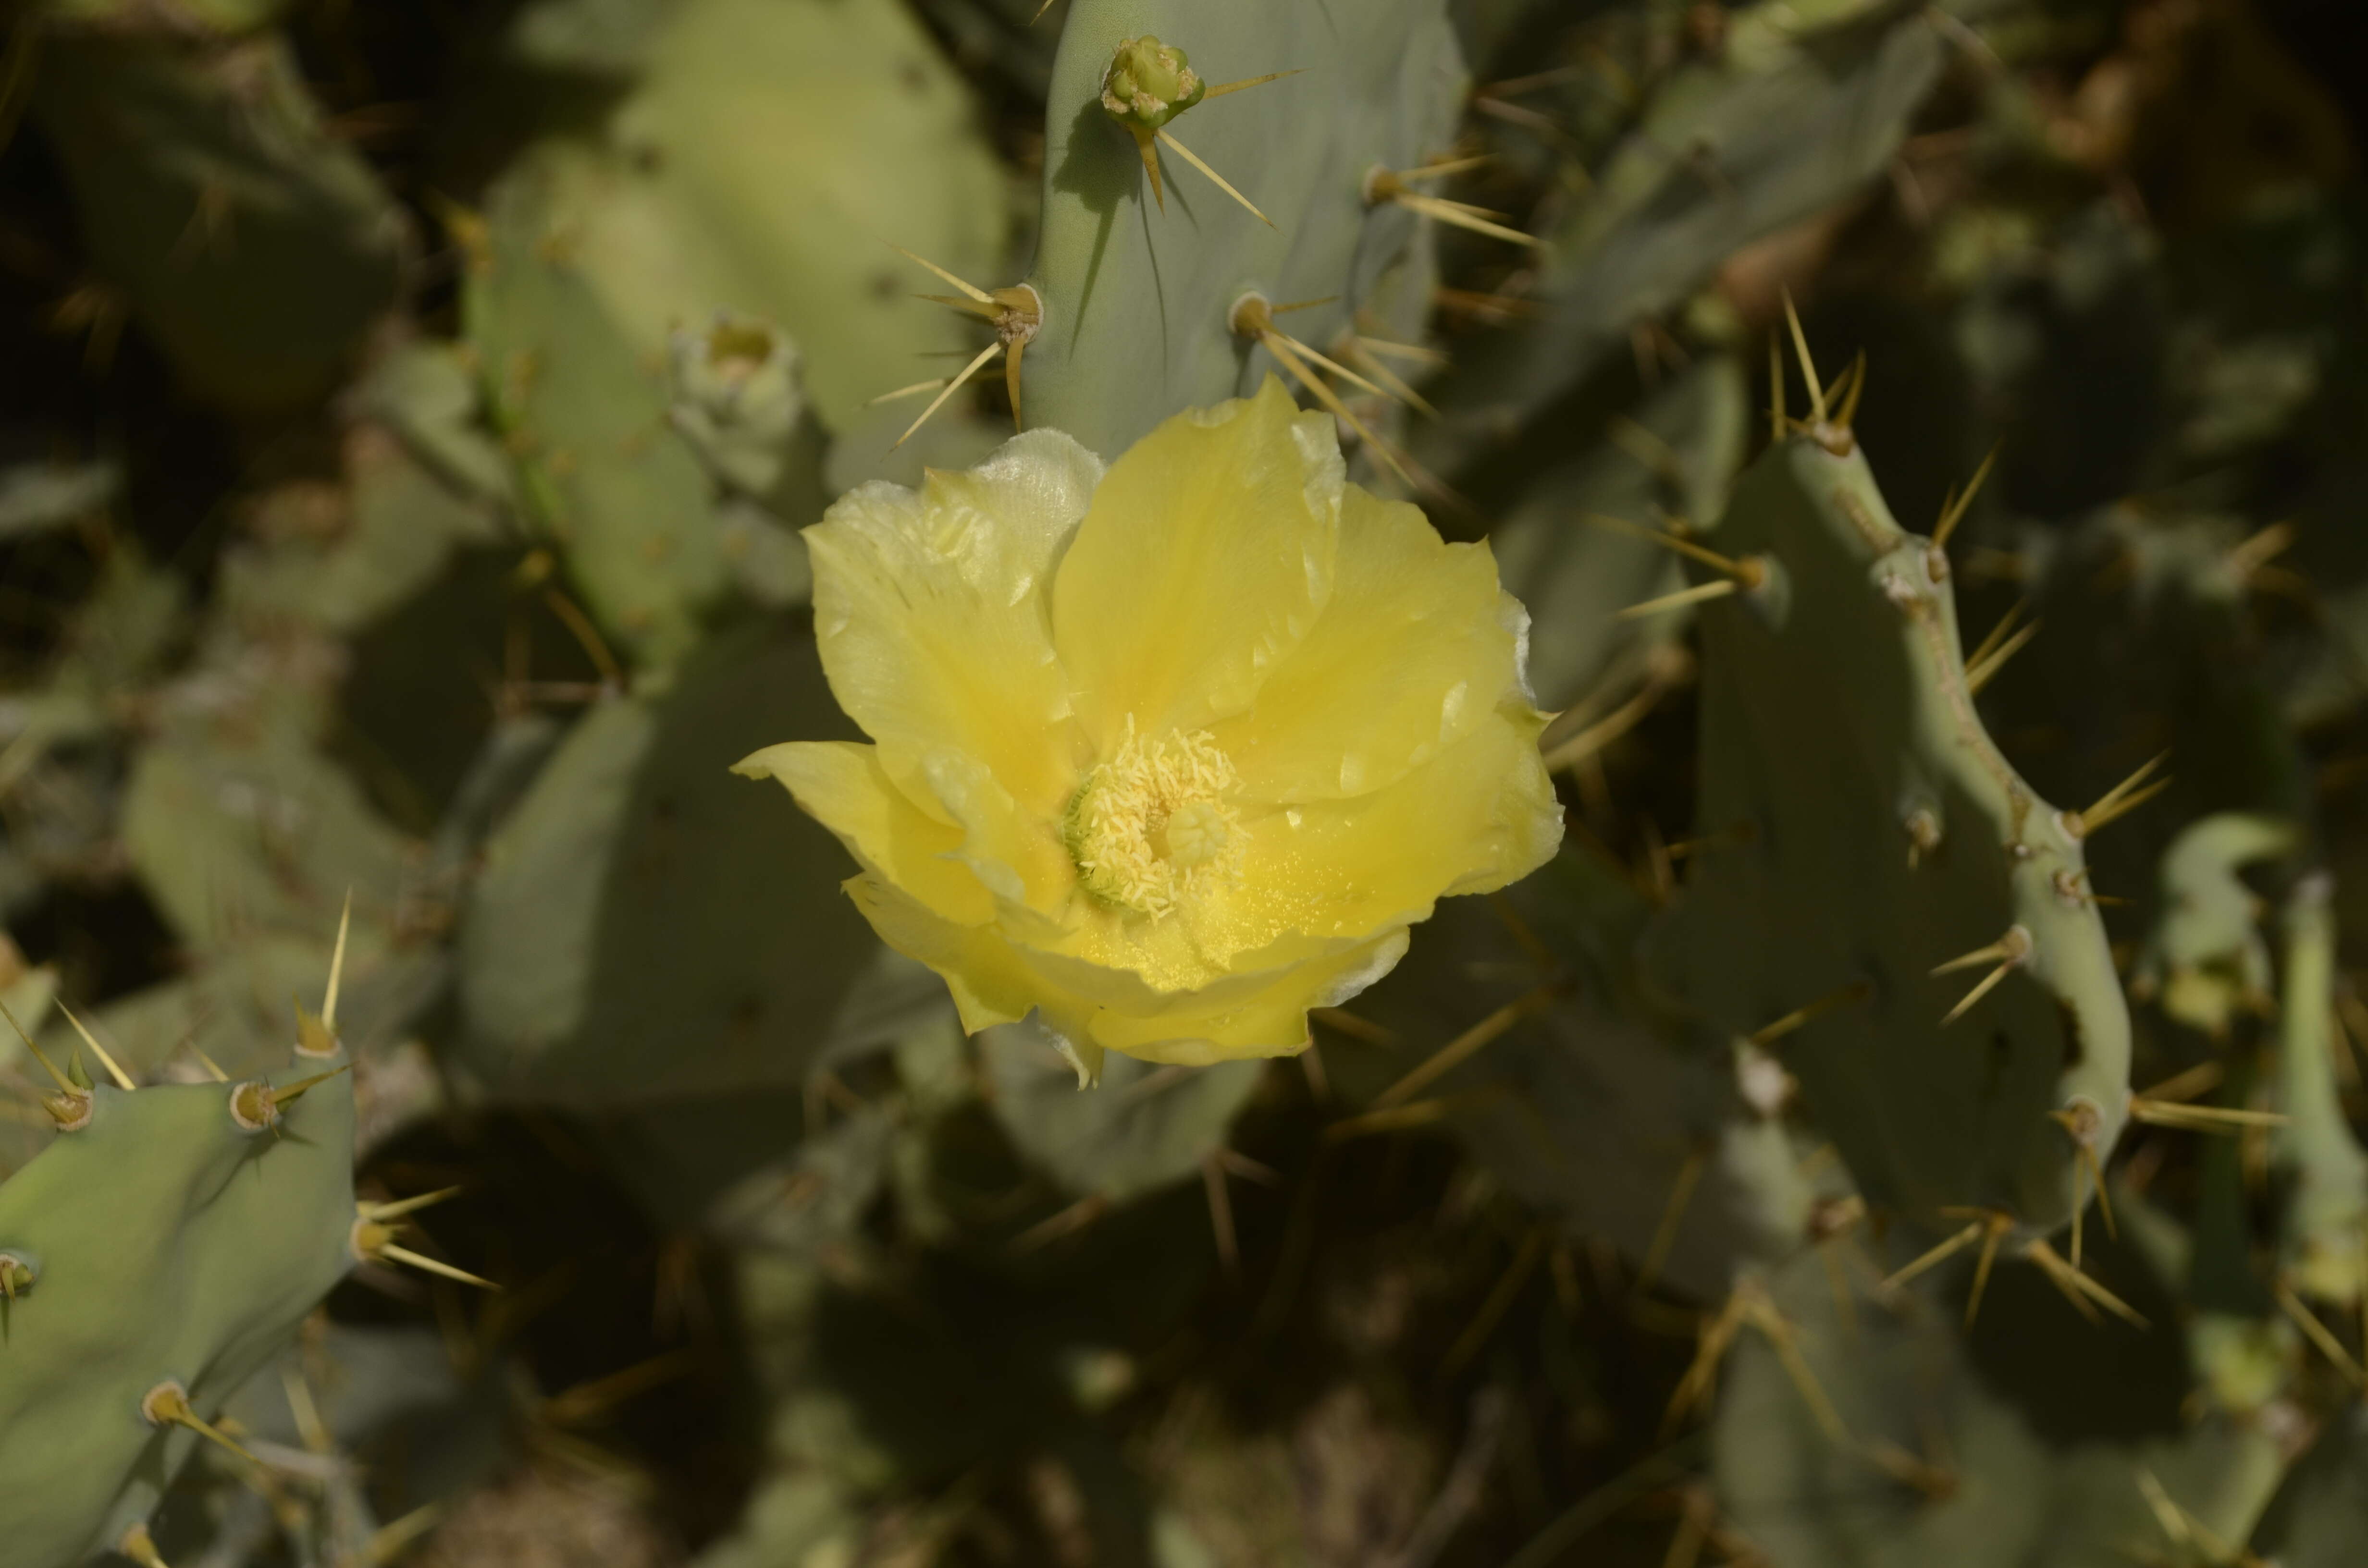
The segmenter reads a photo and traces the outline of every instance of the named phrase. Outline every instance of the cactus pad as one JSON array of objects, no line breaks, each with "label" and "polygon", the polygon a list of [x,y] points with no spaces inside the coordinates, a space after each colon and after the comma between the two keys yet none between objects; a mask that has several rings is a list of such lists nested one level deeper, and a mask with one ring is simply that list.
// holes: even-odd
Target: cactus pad
[{"label": "cactus pad", "polygon": [[[350,1076],[341,1073],[272,1108],[264,1131],[241,1126],[231,1102],[243,1090],[251,1111],[270,1096],[252,1085],[203,1085],[94,1089],[89,1125],[61,1136],[0,1188],[0,1246],[34,1277],[6,1306],[6,1338],[0,1345],[0,1521],[8,1561],[24,1568],[68,1568],[145,1520],[201,1435],[168,1420],[177,1396],[203,1421],[278,1350],[352,1264],[354,1105]],[[345,1064],[341,1050],[270,1074],[268,1085],[282,1089]]]},{"label": "cactus pad", "polygon": [[[1173,413],[1252,392],[1273,364],[1228,322],[1234,301],[1255,290],[1275,305],[1322,301],[1284,320],[1292,335],[1321,348],[1351,324],[1394,264],[1427,241],[1412,213],[1365,199],[1370,170],[1409,168],[1448,150],[1465,75],[1462,56],[1440,0],[1375,0],[1350,12],[1317,0],[1078,0],[1064,27],[1048,104],[1043,228],[1029,281],[1043,302],[1042,326],[1028,349],[1025,400],[1030,423],[1066,430],[1091,449],[1113,457]],[[1272,228],[1195,174],[1170,177],[1161,210],[1132,131],[1153,119],[1176,125],[1195,153],[1272,219]],[[1164,45],[1178,54],[1156,74],[1195,76],[1179,99],[1122,119],[1103,103],[1110,82],[1138,77],[1126,63]],[[1192,97],[1238,79],[1304,71],[1238,96]]]},{"label": "cactus pad", "polygon": [[1676,993],[1721,1028],[1744,1036],[1816,998],[1865,983],[1867,1000],[1829,1012],[1788,1039],[1778,1051],[1872,1205],[1927,1220],[1948,1207],[2002,1211],[2044,1232],[2070,1218],[2078,1149],[2054,1113],[2072,1114],[2098,1150],[2110,1149],[2126,1114],[2129,1026],[2117,975],[2084,875],[2080,819],[2040,801],[1991,743],[1964,678],[1947,556],[1895,523],[1849,433],[1820,423],[1816,434],[1781,441],[1745,475],[1712,539],[1754,584],[1704,608],[1698,832],[1713,840],[1659,935]]}]

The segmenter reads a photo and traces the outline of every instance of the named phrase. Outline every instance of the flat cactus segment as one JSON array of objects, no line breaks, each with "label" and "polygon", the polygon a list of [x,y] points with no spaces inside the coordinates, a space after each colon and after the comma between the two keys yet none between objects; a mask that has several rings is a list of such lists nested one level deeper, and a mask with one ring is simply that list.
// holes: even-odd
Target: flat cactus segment
[{"label": "flat cactus segment", "polygon": [[520,43],[549,64],[576,65],[543,47],[565,30],[632,41],[609,63],[633,85],[596,141],[546,140],[534,155],[565,155],[565,205],[583,271],[636,355],[662,354],[673,328],[727,308],[768,320],[799,345],[821,421],[836,432],[867,421],[866,400],[929,373],[924,356],[963,341],[939,312],[918,309],[904,291],[900,267],[881,240],[907,247],[971,278],[988,270],[1004,241],[1008,178],[987,146],[979,103],[906,6],[896,0],[781,4],[774,0],[684,0],[660,6],[563,4],[536,5],[521,17]]},{"label": "flat cactus segment", "polygon": [[553,204],[558,167],[552,155],[523,161],[494,193],[466,305],[470,337],[481,355],[493,416],[520,466],[520,486],[534,519],[564,551],[573,577],[602,627],[623,642],[635,663],[669,664],[697,642],[703,619],[729,591],[730,573],[711,512],[711,479],[694,449],[673,434],[664,365],[639,354],[603,306]]},{"label": "flat cactus segment", "polygon": [[[1172,413],[1252,393],[1275,363],[1228,326],[1233,302],[1253,290],[1278,305],[1323,301],[1282,318],[1291,335],[1323,350],[1352,323],[1395,263],[1429,242],[1415,216],[1391,204],[1369,205],[1363,183],[1372,168],[1411,169],[1450,147],[1465,68],[1440,0],[1370,0],[1351,9],[1310,0],[1078,0],[1065,22],[1048,100],[1043,226],[1029,280],[1043,301],[1043,324],[1026,353],[1025,398],[1030,422],[1067,430],[1090,449],[1113,457]],[[1147,37],[1188,51],[1191,71],[1212,90],[1165,127],[1273,222],[1271,226],[1178,162],[1156,199],[1134,137],[1102,104],[1106,78],[1122,44]],[[1215,88],[1285,70],[1303,73],[1234,95]]]},{"label": "flat cactus segment", "polygon": [[1825,208],[1884,173],[1946,54],[1939,26],[1904,6],[1853,6],[1859,14],[1824,26],[1799,14],[1809,7],[1764,5],[1736,12],[1723,50],[1682,68],[1653,95],[1640,121],[1595,174],[1592,191],[1549,238],[1554,249],[1528,296],[1544,308],[1519,332],[1473,343],[1435,394],[1450,418],[1417,443],[1417,455],[1451,477],[1508,426],[1544,412],[1615,351],[1624,354],[1632,324],[1680,305],[1740,246]]},{"label": "flat cactus segment", "polygon": [[395,902],[407,846],[347,775],[310,745],[310,737],[283,723],[256,733],[199,722],[176,728],[139,752],[124,806],[122,832],[135,871],[176,933],[194,946],[210,949],[231,946],[256,932],[311,932],[344,889],[359,889],[373,903]]},{"label": "flat cactus segment", "polygon": [[[1745,1096],[1760,1089],[1742,1064],[1768,1055],[1687,1026],[1641,990],[1634,953],[1652,905],[1611,863],[1582,845],[1568,844],[1554,862],[1502,895],[1516,916],[1555,959],[1564,986],[1422,1094],[1442,1109],[1473,1157],[1571,1234],[1603,1237],[1659,1282],[1710,1301],[1726,1292],[1740,1269],[1783,1257],[1809,1243],[1823,1197],[1839,1196],[1803,1169],[1805,1154],[1785,1125],[1779,1096]],[[1542,972],[1506,961],[1509,938],[1500,909],[1476,900],[1444,903],[1399,970],[1353,1005],[1357,1017],[1389,1029],[1397,1044],[1326,1041],[1326,1071],[1350,1104],[1361,1103],[1475,1022],[1536,994]]]},{"label": "flat cactus segment", "polygon": [[286,40],[271,33],[202,44],[54,32],[42,41],[32,113],[54,148],[75,196],[86,246],[99,272],[128,295],[139,317],[191,392],[205,401],[240,412],[286,412],[325,392],[373,324],[395,306],[400,275],[413,247],[409,222],[366,163],[325,127]]},{"label": "flat cactus segment", "polygon": [[2249,1542],[2256,1560],[2272,1562],[2282,1568],[2347,1568],[2368,1559],[2368,1406],[2355,1405],[2339,1414],[2292,1471],[2265,1512]]},{"label": "flat cactus segment", "polygon": [[1702,611],[1703,661],[1697,835],[1718,843],[1693,859],[1691,881],[1655,941],[1676,995],[1736,1036],[1853,982],[1873,987],[1865,1005],[1830,1013],[1773,1047],[1846,1160],[1869,1204],[1928,1221],[1950,1207],[2002,1211],[2044,1233],[2071,1217],[2079,1150],[2050,1113],[2075,1112],[2095,1149],[2110,1149],[2127,1114],[2130,1028],[2107,939],[2085,881],[2078,823],[2037,798],[1988,739],[1966,690],[1946,557],[1895,523],[1847,431],[1778,444],[1745,475],[1710,542],[1759,573],[1759,583]]},{"label": "flat cactus segment", "polygon": [[2321,874],[2304,877],[2289,897],[2283,919],[2285,941],[2279,1046],[2275,1054],[2276,1108],[2289,1119],[2271,1132],[2271,1160],[2290,1176],[2294,1184],[2284,1207],[2281,1265],[2285,1282],[2305,1295],[2349,1303],[2362,1299],[2363,1264],[2368,1264],[2368,1158],[2351,1130],[2342,1105],[2335,1053],[2346,1048],[2335,1037],[2336,935],[2331,878]]},{"label": "flat cactus segment", "polygon": [[[184,1426],[154,1426],[142,1415],[143,1400],[166,1382],[178,1384],[198,1419],[207,1422],[247,1377],[278,1351],[352,1264],[354,1106],[351,1074],[341,1072],[281,1102],[275,1129],[250,1132],[233,1118],[229,1086],[211,1084],[97,1090],[90,1126],[54,1142],[0,1187],[0,1249],[32,1264],[34,1284],[0,1309],[0,1502],[12,1568],[68,1568],[147,1517],[201,1435]],[[280,1090],[322,1073],[322,1061],[306,1060],[268,1075]]]},{"label": "flat cactus segment", "polygon": [[841,891],[837,846],[803,817],[777,812],[714,761],[742,756],[782,733],[814,733],[838,725],[809,632],[794,623],[750,627],[714,638],[660,696],[625,698],[597,708],[571,733],[491,840],[459,937],[460,1060],[483,1085],[504,1096],[597,1108],[661,1097],[800,1085],[815,1052],[835,1038],[888,1041],[917,1014],[942,1006],[941,992],[916,965],[889,961]]},{"label": "flat cactus segment", "polygon": [[[1859,1300],[1845,1320],[1816,1257],[1802,1256],[1769,1277],[1768,1296],[1794,1335],[1801,1359],[1845,1427],[1845,1441],[1834,1441],[1783,1361],[1759,1335],[1738,1337],[1713,1434],[1713,1474],[1725,1517],[1777,1568],[1913,1568],[1940,1562],[1978,1568],[2088,1568],[2114,1562],[2228,1562],[2230,1556],[2180,1556],[2164,1521],[2226,1540],[2242,1540],[2277,1485],[2284,1462],[2276,1441],[2256,1425],[2209,1415],[2182,1430],[2176,1418],[2144,1431],[2114,1430],[2104,1416],[2088,1432],[2056,1431],[2035,1421],[2028,1390],[2051,1368],[2064,1382],[2113,1400],[2098,1338],[2132,1330],[2085,1324],[2023,1265],[2001,1262],[1988,1314],[2001,1318],[1987,1346],[1961,1338],[1949,1313],[1918,1303]],[[1981,1362],[2009,1357],[2018,1363],[2010,1393]]]}]

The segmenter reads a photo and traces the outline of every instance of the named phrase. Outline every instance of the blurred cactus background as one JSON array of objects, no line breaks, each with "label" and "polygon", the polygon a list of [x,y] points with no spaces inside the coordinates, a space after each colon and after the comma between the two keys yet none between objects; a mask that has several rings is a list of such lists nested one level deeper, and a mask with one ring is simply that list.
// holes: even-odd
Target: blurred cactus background
[{"label": "blurred cactus background", "polygon": [[[2368,1529],[2368,18],[2351,0],[9,0],[0,33],[0,998],[31,1040],[0,1031],[0,1565],[212,1568],[1637,1568],[2361,1564]],[[1502,894],[1448,900],[1382,984],[1317,1020],[1304,1057],[1165,1068],[1113,1054],[1090,1091],[1030,1023],[964,1038],[940,981],[882,946],[838,886],[853,868],[832,835],[729,767],[774,741],[855,734],[822,678],[800,530],[852,485],[977,462],[1023,419],[1114,458],[1169,415],[1254,392],[1268,374],[1338,420],[1352,478],[1491,548],[1531,617],[1530,671],[1568,826],[1558,859]]]}]

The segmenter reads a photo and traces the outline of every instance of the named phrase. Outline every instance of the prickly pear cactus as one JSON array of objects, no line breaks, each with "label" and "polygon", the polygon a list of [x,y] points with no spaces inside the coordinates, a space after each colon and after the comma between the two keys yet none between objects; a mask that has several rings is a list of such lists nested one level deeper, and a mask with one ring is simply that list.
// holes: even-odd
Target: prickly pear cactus
[{"label": "prickly pear cactus", "polygon": [[528,58],[558,68],[614,73],[632,84],[594,138],[553,135],[528,158],[575,265],[633,356],[662,354],[672,332],[726,310],[764,321],[798,344],[820,419],[835,432],[882,420],[866,400],[928,373],[926,356],[961,342],[949,319],[904,298],[904,265],[887,246],[899,245],[968,277],[987,270],[1002,241],[1004,176],[983,144],[973,96],[905,8],[893,0],[823,5],[720,0],[622,6],[558,2],[528,8],[518,40]]},{"label": "prickly pear cactus", "polygon": [[672,429],[665,369],[639,355],[608,318],[566,236],[554,231],[536,176],[531,169],[516,172],[487,213],[470,297],[471,336],[485,368],[490,410],[520,465],[520,488],[541,528],[562,551],[594,614],[637,663],[670,664],[689,651],[731,586],[724,539],[712,513],[711,480],[696,449]]},{"label": "prickly pear cactus", "polygon": [[[35,1050],[0,1030],[0,1568],[384,1568],[582,1557],[615,1568],[912,1562],[1431,1564],[2317,1568],[2361,1558],[2368,666],[2360,530],[2368,328],[2359,157],[2321,6],[2055,0],[528,0],[486,10],[230,0],[34,0],[0,34],[0,994]],[[1297,1057],[1196,1068],[1112,1058],[1088,1091],[1030,1018],[962,1034],[940,981],[883,949],[846,899],[842,849],[729,764],[783,738],[851,734],[816,659],[804,528],[839,494],[975,464],[1012,426],[1117,460],[1160,422],[1267,385],[1307,440],[1494,565],[1528,678],[1512,756],[1563,848],[1530,877],[1437,911],[1393,973],[1262,1042]],[[1171,779],[1087,801],[1164,859],[1230,819],[1213,763],[1179,841]],[[1840,388],[1780,366],[1765,438],[1759,351],[1769,330],[1863,359]],[[303,1017],[348,892],[343,1046]],[[1008,824],[1064,889],[1077,800]],[[1304,693],[1307,733],[1383,722],[1346,687]],[[1273,542],[1253,528],[1203,562],[1228,583]],[[944,612],[882,578],[908,642]],[[1317,903],[1386,881],[1399,834]],[[419,1253],[396,1226],[457,1186]],[[1996,443],[1976,506],[1941,502]]]},{"label": "prickly pear cactus", "polygon": [[2356,1407],[2339,1415],[2293,1469],[2248,1541],[2256,1560],[2277,1562],[2283,1568],[2329,1568],[2357,1561],[2368,1545],[2368,1415]]},{"label": "prickly pear cactus", "polygon": [[211,1419],[247,1377],[270,1359],[355,1261],[354,1096],[345,1052],[327,1038],[287,1067],[248,1082],[62,1091],[71,1112],[51,1145],[0,1187],[0,1246],[8,1274],[5,1354],[0,1354],[0,1506],[12,1561],[35,1568],[66,1568],[143,1528],[165,1492],[198,1444],[221,1436]]},{"label": "prickly pear cactus", "polygon": [[[1790,1256],[1849,1194],[1846,1183],[1819,1179],[1784,1112],[1790,1080],[1768,1050],[1702,1028],[1655,995],[1636,960],[1640,940],[1655,914],[1652,899],[1590,847],[1574,844],[1496,907],[1445,908],[1406,966],[1357,1005],[1358,1016],[1395,1037],[1386,1044],[1335,1045],[1326,1061],[1351,1104],[1406,1104],[1396,1085],[1411,1073],[1421,1078],[1421,1099],[1442,1109],[1474,1158],[1565,1233],[1608,1240],[1651,1280],[1710,1300],[1725,1295],[1741,1270]],[[1485,1037],[1485,1044],[1450,1071],[1429,1077],[1417,1050]],[[1507,963],[1502,955],[1510,922],[1532,935],[1555,963]]]},{"label": "prickly pear cactus", "polygon": [[1588,194],[1549,235],[1554,247],[1524,297],[1537,302],[1522,331],[1483,340],[1457,360],[1437,400],[1452,416],[1417,443],[1417,455],[1452,475],[1486,454],[1505,434],[1548,412],[1620,345],[1635,324],[1681,305],[1719,262],[1756,238],[1815,213],[1879,176],[1936,78],[1946,50],[1940,16],[1842,0],[1831,5],[1753,5],[1721,23],[1719,38],[1673,72],[1593,171]]},{"label": "prickly pear cactus", "polygon": [[2286,1119],[2272,1134],[2272,1159],[2290,1177],[2280,1241],[2281,1278],[2302,1295],[2349,1305],[2360,1301],[2368,1283],[2368,1159],[2345,1116],[2336,1054],[2341,1048],[2335,1017],[2336,943],[2331,880],[2322,873],[2301,879],[2290,896],[2283,918],[2284,993],[2280,1006],[2280,1042],[2275,1056],[2276,1104]]},{"label": "prickly pear cactus", "polygon": [[[1068,431],[1091,449],[1112,457],[1172,413],[1251,393],[1279,362],[1237,305],[1251,295],[1271,307],[1305,306],[1272,324],[1322,354],[1373,303],[1385,272],[1430,242],[1414,213],[1370,194],[1373,172],[1410,170],[1449,152],[1465,67],[1440,0],[1389,0],[1347,12],[1315,0],[1186,5],[1176,0],[1078,0],[1068,12],[1048,97],[1042,232],[1026,281],[1041,300],[1042,322],[1025,350],[1026,418]],[[1175,101],[1152,97],[1125,67],[1144,60],[1188,86]],[[1240,192],[1235,199],[1171,149],[1178,142]],[[1227,87],[1276,73],[1297,73],[1233,93]],[[1156,47],[1182,51],[1182,63],[1157,64]],[[1162,166],[1156,191],[1148,159]]]},{"label": "prickly pear cactus", "polygon": [[490,841],[460,938],[461,1062],[484,1085],[507,1096],[589,1107],[798,1083],[831,1040],[883,1042],[937,1001],[921,971],[886,957],[838,891],[834,847],[818,828],[771,812],[706,764],[716,753],[830,722],[830,711],[810,632],[791,626],[750,628],[717,641],[661,695],[623,699],[590,713],[569,735]]},{"label": "prickly pear cactus", "polygon": [[1713,1432],[1714,1473],[1725,1511],[1777,1568],[1901,1568],[1940,1554],[1978,1564],[2082,1568],[2129,1555],[2203,1562],[2172,1555],[2193,1541],[2244,1540],[2283,1472],[2278,1444],[2257,1426],[2214,1414],[2182,1430],[2175,1403],[2148,1409],[2150,1375],[2180,1358],[2175,1344],[2149,1353],[2124,1324],[2102,1332],[2073,1316],[2030,1271],[2001,1272],[1983,1313],[1989,1329],[1972,1343],[1957,1335],[1947,1308],[1858,1297],[1845,1312],[1827,1270],[1806,1255],[1759,1282],[1778,1332],[1741,1336]]},{"label": "prickly pear cactus", "polygon": [[224,40],[124,36],[120,26],[51,29],[41,41],[32,110],[77,194],[85,244],[107,280],[122,290],[194,393],[239,413],[279,413],[320,396],[347,366],[374,322],[392,310],[413,243],[409,222],[367,164],[327,130],[287,40],[269,32]]},{"label": "prickly pear cactus", "polygon": [[1730,563],[1725,594],[1702,611],[1703,659],[1698,831],[1704,842],[1660,942],[1672,991],[1716,1027],[1743,1037],[1820,998],[1841,1001],[1777,1047],[1812,1113],[1838,1144],[1869,1204],[1934,1222],[1944,1209],[1997,1210],[2042,1233],[2071,1218],[2079,1140],[2110,1150],[2126,1116],[2130,1029],[2118,979],[2083,868],[2084,819],[2039,799],[1989,740],[1964,676],[1947,553],[1894,521],[1849,430],[1822,422],[1779,443],[1746,473],[1710,540]]}]

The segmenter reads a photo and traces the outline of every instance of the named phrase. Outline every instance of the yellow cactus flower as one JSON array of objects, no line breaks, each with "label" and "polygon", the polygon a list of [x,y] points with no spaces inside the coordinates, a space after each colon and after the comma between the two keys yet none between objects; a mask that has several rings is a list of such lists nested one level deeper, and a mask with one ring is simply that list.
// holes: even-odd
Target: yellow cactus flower
[{"label": "yellow cactus flower", "polygon": [[1486,545],[1444,543],[1418,510],[1347,484],[1330,417],[1301,412],[1272,378],[1255,397],[1171,417],[1109,467],[1061,431],[1025,432],[971,472],[930,473],[919,492],[877,483],[852,491],[809,529],[820,654],[837,701],[876,744],[791,742],[757,752],[735,771],[778,779],[850,849],[862,869],[845,885],[884,941],[943,976],[970,1030],[1039,1013],[1090,1081],[1105,1050],[1192,1065],[1304,1050],[1308,1008],[1342,1002],[1389,971],[1440,895],[1497,890],[1540,866],[1558,845],[1562,818],[1535,744],[1544,721],[1525,687],[1526,611],[1502,591]]}]

